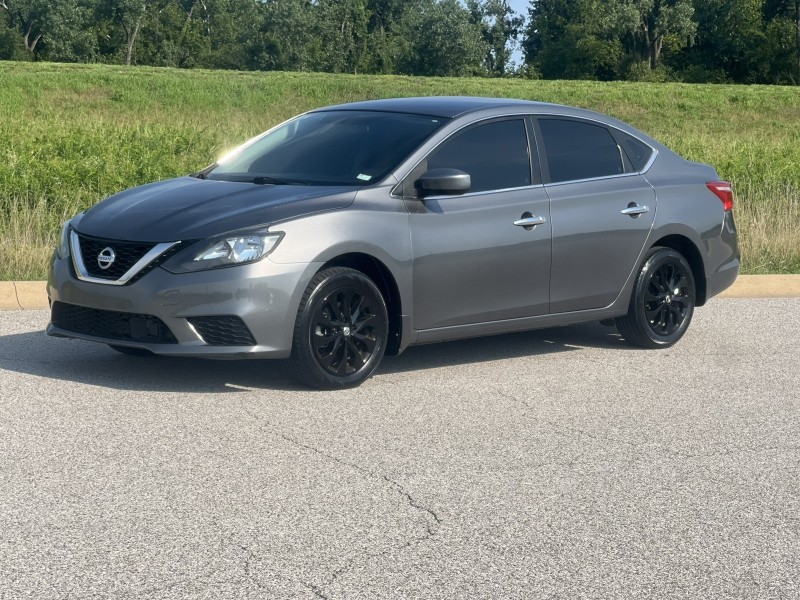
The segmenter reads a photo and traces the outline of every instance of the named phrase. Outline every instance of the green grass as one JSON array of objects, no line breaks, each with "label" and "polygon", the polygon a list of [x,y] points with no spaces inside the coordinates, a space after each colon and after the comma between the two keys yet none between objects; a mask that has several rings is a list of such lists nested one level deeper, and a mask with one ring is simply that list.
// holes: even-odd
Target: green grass
[{"label": "green grass", "polygon": [[737,186],[736,215],[744,257],[745,273],[800,273],[800,95],[796,88],[751,86],[423,78],[295,73],[252,73],[111,66],[0,62],[0,279],[38,279],[44,277],[49,255],[63,219],[126,187],[199,169],[247,138],[299,112],[328,104],[383,97],[426,95],[472,95],[505,96],[561,103],[593,109],[626,120],[691,159],[709,163]]}]

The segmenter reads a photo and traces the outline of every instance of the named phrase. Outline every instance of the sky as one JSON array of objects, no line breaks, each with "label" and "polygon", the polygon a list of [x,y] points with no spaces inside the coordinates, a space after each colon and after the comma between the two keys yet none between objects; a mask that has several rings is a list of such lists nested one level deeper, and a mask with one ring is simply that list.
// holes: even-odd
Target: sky
[{"label": "sky", "polygon": [[511,7],[515,12],[520,13],[527,17],[527,12],[529,4],[529,0],[510,0],[509,3]]},{"label": "sky", "polygon": [[[520,14],[527,19],[528,15],[529,0],[508,0],[511,7],[516,13]],[[513,54],[512,59],[519,66],[522,61],[522,53],[518,43],[518,45]]]}]

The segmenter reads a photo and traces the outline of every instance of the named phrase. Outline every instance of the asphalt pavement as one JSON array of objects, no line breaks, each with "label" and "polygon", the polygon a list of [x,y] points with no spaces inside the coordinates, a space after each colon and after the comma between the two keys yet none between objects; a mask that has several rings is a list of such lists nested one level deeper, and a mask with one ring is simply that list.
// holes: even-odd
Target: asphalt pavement
[{"label": "asphalt pavement", "polygon": [[628,347],[612,329],[594,324],[411,348],[398,358],[387,358],[377,375],[356,390],[312,393],[293,384],[279,362],[220,362],[123,356],[104,346],[44,336],[47,311],[0,311],[0,598],[74,599],[425,598],[800,598],[800,298],[783,299],[715,299],[698,311],[686,337],[674,348],[649,352]]}]

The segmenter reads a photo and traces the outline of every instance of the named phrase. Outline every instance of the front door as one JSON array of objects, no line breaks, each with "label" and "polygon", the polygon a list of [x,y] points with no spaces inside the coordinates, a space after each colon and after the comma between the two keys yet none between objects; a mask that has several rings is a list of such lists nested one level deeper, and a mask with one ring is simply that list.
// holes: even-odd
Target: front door
[{"label": "front door", "polygon": [[413,258],[414,303],[413,324],[416,331],[539,315],[548,313],[551,245],[550,203],[544,188],[533,181],[526,121],[523,117],[482,123],[457,132],[432,152],[414,173],[420,174],[431,169],[454,168],[470,174],[472,185],[470,191],[460,196],[436,196],[408,200]]}]

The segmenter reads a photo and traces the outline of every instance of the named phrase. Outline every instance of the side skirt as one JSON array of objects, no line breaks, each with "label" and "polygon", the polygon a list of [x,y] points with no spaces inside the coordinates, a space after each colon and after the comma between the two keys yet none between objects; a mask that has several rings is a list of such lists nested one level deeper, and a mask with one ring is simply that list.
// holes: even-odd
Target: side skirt
[{"label": "side skirt", "polygon": [[415,344],[422,344],[484,336],[554,327],[615,318],[626,314],[627,306],[621,308],[612,306],[605,308],[515,319],[433,329],[419,331]]}]

